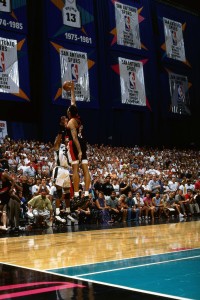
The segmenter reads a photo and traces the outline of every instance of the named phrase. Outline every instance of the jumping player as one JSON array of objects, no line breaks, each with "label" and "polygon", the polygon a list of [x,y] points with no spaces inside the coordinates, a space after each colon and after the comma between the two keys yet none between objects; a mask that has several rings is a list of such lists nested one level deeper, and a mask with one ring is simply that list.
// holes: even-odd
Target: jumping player
[{"label": "jumping player", "polygon": [[[69,160],[71,164],[73,173],[72,178],[73,176],[74,197],[72,202],[71,200],[71,207],[73,210],[86,204],[89,198],[89,194],[90,182],[91,182],[90,177],[88,166],[87,153],[86,155],[87,147],[86,142],[84,138],[83,131],[83,127],[78,111],[76,104],[75,94],[74,87],[74,81],[70,82],[65,82],[63,87],[66,91],[69,90],[71,91],[71,104],[67,111],[67,115],[69,119],[67,126],[67,135],[66,139],[68,140],[68,154]],[[80,181],[79,174],[79,167],[81,167],[83,171],[85,187],[84,193],[84,197],[79,197],[79,185]]]}]

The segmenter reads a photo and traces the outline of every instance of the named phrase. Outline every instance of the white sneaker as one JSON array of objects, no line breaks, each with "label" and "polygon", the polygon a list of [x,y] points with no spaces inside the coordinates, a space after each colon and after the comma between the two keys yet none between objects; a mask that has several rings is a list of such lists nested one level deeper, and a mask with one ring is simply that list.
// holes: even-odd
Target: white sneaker
[{"label": "white sneaker", "polygon": [[56,216],[55,219],[60,222],[62,223],[66,223],[66,220],[61,218],[60,216]]},{"label": "white sneaker", "polygon": [[0,230],[2,230],[7,231],[9,229],[4,225],[2,226],[0,226]]},{"label": "white sneaker", "polygon": [[72,216],[68,215],[67,218],[68,219],[72,222],[74,222],[75,224],[76,221]]},{"label": "white sneaker", "polygon": [[184,216],[184,215],[180,213],[179,216],[181,218],[185,217]]}]

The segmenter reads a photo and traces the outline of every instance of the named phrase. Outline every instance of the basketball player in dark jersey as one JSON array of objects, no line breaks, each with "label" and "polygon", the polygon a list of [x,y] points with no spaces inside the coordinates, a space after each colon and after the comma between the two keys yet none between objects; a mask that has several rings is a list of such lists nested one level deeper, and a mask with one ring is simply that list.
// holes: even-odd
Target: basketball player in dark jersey
[{"label": "basketball player in dark jersey", "polygon": [[1,231],[2,230],[6,230],[7,216],[7,211],[9,202],[11,197],[12,189],[15,187],[20,190],[22,189],[21,187],[16,184],[12,177],[9,176],[6,172],[2,171],[0,171],[0,212],[2,212],[2,220],[3,226],[0,226]]},{"label": "basketball player in dark jersey", "polygon": [[[69,119],[67,126],[66,138],[68,141],[68,157],[71,164],[73,173],[72,178],[73,176],[74,197],[72,203],[73,210],[77,208],[77,207],[81,207],[86,204],[89,198],[90,178],[87,156],[86,152],[87,150],[86,142],[83,135],[83,126],[81,122],[80,116],[79,116],[76,104],[74,86],[74,82],[69,82],[66,90],[71,89],[71,104],[67,111],[67,115]],[[85,187],[84,185],[84,197],[80,199],[79,192],[79,185],[80,181],[79,174],[79,167],[81,167],[83,171]],[[65,82],[63,87],[65,90]]]}]

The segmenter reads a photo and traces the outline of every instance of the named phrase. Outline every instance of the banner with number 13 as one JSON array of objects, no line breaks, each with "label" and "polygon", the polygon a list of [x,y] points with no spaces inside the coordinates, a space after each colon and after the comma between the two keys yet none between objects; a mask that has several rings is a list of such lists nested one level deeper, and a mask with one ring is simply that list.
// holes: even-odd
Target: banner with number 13
[{"label": "banner with number 13", "polygon": [[0,0],[0,11],[5,12],[11,12],[11,3],[10,2],[12,1],[8,0]]},{"label": "banner with number 13", "polygon": [[76,0],[65,0],[65,4],[62,11],[63,15],[63,24],[71,27],[80,28],[81,26],[81,18],[79,10],[77,8],[76,4]]}]

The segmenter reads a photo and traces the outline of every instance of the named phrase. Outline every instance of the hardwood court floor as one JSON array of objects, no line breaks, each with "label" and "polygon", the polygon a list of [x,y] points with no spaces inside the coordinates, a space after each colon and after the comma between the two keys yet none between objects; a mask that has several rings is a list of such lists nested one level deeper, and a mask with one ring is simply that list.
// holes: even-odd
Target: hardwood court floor
[{"label": "hardwood court floor", "polygon": [[130,227],[126,227],[96,230],[58,233],[49,234],[33,235],[14,237],[6,237],[0,239],[0,262],[38,270],[43,270],[88,264],[136,257],[145,256],[189,249],[200,248],[200,221],[192,221],[188,222],[184,222]]}]

